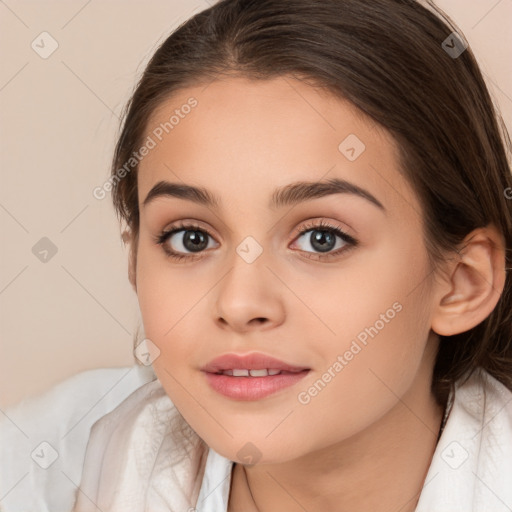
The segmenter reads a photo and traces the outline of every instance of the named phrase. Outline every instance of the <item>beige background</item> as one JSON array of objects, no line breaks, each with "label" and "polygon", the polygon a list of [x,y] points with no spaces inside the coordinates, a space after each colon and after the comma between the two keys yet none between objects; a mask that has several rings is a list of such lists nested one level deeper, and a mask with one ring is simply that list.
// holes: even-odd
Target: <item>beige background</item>
[{"label": "beige background", "polygon": [[[0,45],[4,49],[0,71],[0,141],[2,184],[0,189],[1,261],[0,286],[0,328],[1,344],[0,367],[0,408],[43,390],[76,372],[94,368],[132,365],[132,340],[138,321],[137,300],[127,280],[127,260],[109,195],[103,200],[94,199],[92,191],[106,180],[121,111],[150,54],[171,30],[194,13],[208,6],[206,0],[163,0],[150,2],[121,0],[41,1],[0,0]],[[512,0],[441,0],[437,3],[457,21],[477,55],[492,91],[510,129],[512,125],[512,33],[509,28],[512,17]],[[45,236],[57,249],[56,254],[48,253],[46,262],[41,262],[31,250]],[[57,42],[58,49],[45,60],[31,47],[32,41],[41,54],[55,44],[51,38]]]}]

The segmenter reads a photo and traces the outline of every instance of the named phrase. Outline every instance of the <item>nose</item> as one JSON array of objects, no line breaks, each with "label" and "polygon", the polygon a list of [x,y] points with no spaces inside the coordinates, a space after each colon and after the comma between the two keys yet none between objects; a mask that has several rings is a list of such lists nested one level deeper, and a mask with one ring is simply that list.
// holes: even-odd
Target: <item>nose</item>
[{"label": "nose", "polygon": [[267,267],[266,260],[262,257],[249,264],[237,255],[233,260],[233,265],[215,289],[215,321],[220,328],[239,332],[244,332],[256,329],[268,330],[279,325],[284,321],[285,311],[282,294],[284,290],[282,284],[272,271]]}]

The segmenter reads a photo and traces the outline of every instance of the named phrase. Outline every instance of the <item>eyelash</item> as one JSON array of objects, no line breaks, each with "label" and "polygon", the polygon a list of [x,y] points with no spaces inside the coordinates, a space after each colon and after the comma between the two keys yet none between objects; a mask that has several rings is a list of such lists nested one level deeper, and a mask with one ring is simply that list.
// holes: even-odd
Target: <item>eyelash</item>
[{"label": "eyelash", "polygon": [[[312,222],[304,226],[299,233],[295,236],[294,240],[300,237],[309,231],[313,230],[330,232],[340,237],[347,245],[333,253],[326,253],[326,256],[319,253],[312,253],[319,257],[304,256],[313,260],[324,260],[339,256],[340,254],[356,247],[359,242],[354,238],[338,228],[329,224],[329,223],[323,220],[319,222]],[[155,243],[161,246],[168,257],[177,261],[196,257],[192,254],[184,254],[171,250],[164,245],[171,236],[176,233],[182,231],[200,231],[213,238],[213,236],[205,229],[197,225],[189,223],[180,223],[173,226],[169,229],[161,233],[154,238]]]}]

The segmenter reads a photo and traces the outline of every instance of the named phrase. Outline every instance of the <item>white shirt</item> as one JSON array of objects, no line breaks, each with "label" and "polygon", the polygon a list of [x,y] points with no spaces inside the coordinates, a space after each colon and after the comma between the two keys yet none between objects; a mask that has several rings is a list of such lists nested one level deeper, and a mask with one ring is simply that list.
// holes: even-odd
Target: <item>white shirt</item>
[{"label": "white shirt", "polygon": [[[131,368],[91,370],[70,378],[43,395],[7,410],[0,424],[0,509],[4,512],[97,512],[98,508],[106,512],[227,512],[233,462],[210,449],[191,429],[187,439],[172,428],[183,426],[181,417],[150,369],[135,366]],[[457,386],[449,416],[433,457],[415,512],[512,512],[512,392],[485,372],[477,372],[463,386]]]}]

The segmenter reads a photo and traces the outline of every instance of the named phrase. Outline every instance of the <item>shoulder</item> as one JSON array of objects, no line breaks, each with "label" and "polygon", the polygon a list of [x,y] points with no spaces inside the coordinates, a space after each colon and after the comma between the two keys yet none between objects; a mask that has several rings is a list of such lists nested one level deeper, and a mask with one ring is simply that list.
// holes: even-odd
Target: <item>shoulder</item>
[{"label": "shoulder", "polygon": [[99,419],[114,409],[138,388],[155,379],[151,367],[133,366],[118,368],[103,368],[85,371],[68,378],[41,394],[24,400],[16,405],[5,410],[0,419],[0,469],[4,475],[0,482],[0,495],[2,499],[2,510],[6,512],[28,510],[48,511],[52,510],[71,510],[77,485],[80,481],[84,456],[92,425]]},{"label": "shoulder", "polygon": [[425,481],[416,512],[451,512],[456,509],[461,512],[480,511],[506,512],[512,510],[512,415],[512,391],[487,372],[483,370],[477,370],[467,379],[462,379],[456,384],[455,391],[451,396],[451,406],[445,428],[438,443]]},{"label": "shoulder", "polygon": [[96,422],[92,427],[84,462],[82,476],[73,511],[88,512],[107,509],[111,512],[124,512],[128,508],[132,510],[188,510],[193,508],[201,482],[201,477],[207,454],[207,446],[186,422],[158,380],[154,380],[140,387],[114,409]]},{"label": "shoulder", "polygon": [[460,409],[467,415],[467,417],[480,424],[482,434],[492,437],[501,433],[510,435],[509,439],[512,443],[512,391],[485,370],[478,370],[466,381],[456,387],[455,397],[455,401]]}]

